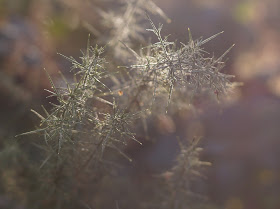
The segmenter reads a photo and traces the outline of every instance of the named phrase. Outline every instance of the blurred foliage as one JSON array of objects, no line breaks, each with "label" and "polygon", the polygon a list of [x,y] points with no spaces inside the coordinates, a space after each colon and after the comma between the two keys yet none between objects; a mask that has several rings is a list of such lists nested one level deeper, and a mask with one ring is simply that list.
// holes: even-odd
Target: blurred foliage
[{"label": "blurred foliage", "polygon": [[31,5],[33,0],[0,0],[0,5],[1,17],[4,13],[4,15],[17,14],[28,15],[29,10],[30,6]]},{"label": "blurred foliage", "polygon": [[55,38],[56,39],[62,39],[66,37],[70,32],[71,31],[69,27],[64,20],[63,17],[53,17],[47,25],[47,31],[49,31],[49,34]]},{"label": "blurred foliage", "polygon": [[254,7],[256,4],[255,5],[253,1],[242,1],[244,2],[237,3],[233,10],[233,16],[235,20],[239,23],[244,24],[246,24],[253,20],[255,17],[255,13],[257,12],[255,8]]}]

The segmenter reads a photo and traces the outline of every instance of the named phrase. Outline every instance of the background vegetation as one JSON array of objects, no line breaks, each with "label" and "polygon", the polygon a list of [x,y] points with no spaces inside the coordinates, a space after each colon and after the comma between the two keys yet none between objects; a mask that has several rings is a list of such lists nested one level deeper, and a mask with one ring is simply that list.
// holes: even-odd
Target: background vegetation
[{"label": "background vegetation", "polygon": [[[1,181],[0,185],[1,193],[0,201],[1,207],[11,208],[21,206],[28,208],[110,208],[120,208],[137,207],[141,208],[184,207],[171,198],[183,199],[194,207],[203,207],[204,197],[210,198],[207,204],[213,203],[224,208],[278,208],[280,188],[278,155],[279,137],[278,121],[279,117],[279,51],[278,42],[279,2],[271,0],[267,1],[192,1],[155,1],[162,11],[145,3],[137,13],[131,7],[106,1],[38,1],[9,1],[1,0],[0,5],[1,15],[0,50],[1,67],[0,76],[1,110],[0,145]],[[215,58],[224,53],[233,43],[237,44],[227,57],[231,57],[222,72],[239,76],[236,80],[245,82],[243,87],[236,89],[227,101],[222,101],[223,96],[214,90],[198,96],[189,95],[181,96],[181,91],[172,92],[168,114],[165,113],[170,93],[167,87],[173,87],[172,83],[158,83],[165,88],[157,88],[157,95],[152,87],[139,98],[146,105],[154,100],[145,95],[157,96],[153,116],[144,111],[145,118],[138,117],[130,130],[142,144],[128,140],[128,146],[117,148],[133,159],[132,164],[114,151],[108,151],[106,155],[108,162],[100,164],[97,172],[90,172],[92,168],[85,169],[74,180],[72,171],[79,170],[80,160],[87,156],[87,144],[79,145],[79,159],[72,154],[65,155],[70,157],[62,176],[54,182],[64,186],[52,193],[54,176],[52,166],[55,158],[47,159],[49,151],[37,146],[45,144],[42,137],[30,135],[15,140],[14,135],[31,130],[40,124],[40,118],[30,112],[31,107],[45,117],[40,105],[43,104],[48,111],[52,108],[48,101],[58,104],[55,98],[45,99],[51,94],[42,90],[51,88],[50,82],[43,69],[46,68],[56,86],[67,87],[57,72],[62,71],[68,82],[73,83],[73,75],[68,73],[72,63],[56,54],[56,52],[79,59],[81,47],[86,56],[86,46],[89,31],[91,44],[107,45],[105,49],[108,73],[121,72],[113,76],[120,82],[108,80],[103,81],[111,88],[117,104],[126,107],[136,88],[124,88],[128,86],[138,86],[137,82],[128,77],[126,68],[115,69],[116,66],[134,66],[132,52],[126,48],[130,47],[140,55],[137,46],[146,46],[157,41],[157,37],[145,32],[145,28],[152,28],[144,13],[147,9],[156,26],[158,22],[164,23],[163,36],[170,34],[169,41],[188,43],[188,26],[191,30],[194,41],[202,35],[206,38],[221,31],[226,32],[203,46],[207,52],[215,52]],[[204,136],[200,146],[205,148],[202,159],[213,163],[203,173],[207,178],[193,182],[191,187],[198,195],[187,195],[190,201],[174,192],[179,186],[175,184],[166,187],[165,181],[175,182],[176,162],[186,162],[183,155],[177,154],[187,152],[193,162],[197,160],[199,149],[193,148],[199,136]],[[130,16],[133,12],[137,15],[130,19],[130,30],[118,20],[119,15]],[[90,101],[89,105],[105,107],[103,103],[94,103]],[[138,104],[131,107],[135,110],[140,107],[146,110],[145,106]],[[176,136],[180,136],[180,141],[186,142],[179,146]],[[105,115],[110,112],[109,108],[102,110]],[[217,107],[217,95],[220,102]],[[74,152],[66,148],[65,152]],[[176,178],[184,182],[181,176]],[[122,40],[126,47],[117,40]],[[148,66],[144,61],[141,66]]]}]

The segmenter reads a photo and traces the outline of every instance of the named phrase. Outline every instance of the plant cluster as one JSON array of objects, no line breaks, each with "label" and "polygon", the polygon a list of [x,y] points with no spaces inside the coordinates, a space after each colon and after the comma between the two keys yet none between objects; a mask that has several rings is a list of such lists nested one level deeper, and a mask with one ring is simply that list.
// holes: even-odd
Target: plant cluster
[{"label": "plant cluster", "polygon": [[[92,205],[90,196],[98,197],[100,185],[107,177],[115,180],[123,166],[119,157],[118,153],[130,161],[134,161],[126,153],[124,147],[136,141],[140,148],[142,143],[138,140],[139,126],[148,134],[148,119],[153,115],[174,113],[182,108],[187,108],[191,105],[193,96],[205,92],[211,95],[227,95],[234,85],[230,80],[233,76],[220,72],[224,66],[223,59],[230,49],[218,58],[208,57],[202,47],[206,43],[220,34],[214,35],[206,39],[193,40],[190,30],[188,43],[181,43],[179,47],[173,42],[168,40],[168,36],[163,37],[161,33],[162,25],[156,26],[148,15],[149,22],[152,28],[147,30],[156,35],[158,41],[141,49],[139,54],[132,47],[133,39],[141,40],[143,29],[140,24],[143,19],[144,11],[153,11],[166,18],[162,11],[150,0],[129,1],[124,10],[109,13],[99,10],[104,19],[104,25],[112,28],[109,46],[116,55],[121,55],[122,60],[127,57],[123,67],[118,67],[118,71],[109,69],[109,65],[105,58],[104,48],[88,44],[87,48],[79,61],[71,57],[66,57],[72,64],[73,82],[69,81],[61,74],[64,85],[56,86],[51,77],[46,72],[53,89],[45,91],[58,100],[52,104],[51,111],[43,107],[44,115],[32,110],[41,120],[39,127],[35,130],[20,135],[39,134],[44,139],[36,144],[42,149],[40,169],[38,173],[38,178],[41,185],[40,190],[44,195],[44,204],[37,206],[47,208],[77,208],[106,207],[97,204],[100,200],[94,198],[96,205]],[[193,180],[203,175],[199,172],[201,166],[210,164],[199,160],[199,154],[201,150],[198,146],[198,140],[196,139],[189,143],[179,143],[181,148],[174,166],[161,176],[160,184],[151,185],[161,191],[149,200],[154,201],[153,208],[169,208],[178,209],[186,206],[194,208],[201,204],[201,200],[196,199],[197,195],[192,191]],[[92,188],[96,188],[93,193],[89,194]],[[134,55],[128,59],[128,54]],[[143,125],[138,125],[140,119]]]},{"label": "plant cluster", "polygon": [[[235,76],[222,73],[221,71],[224,67],[224,63],[222,60],[226,54],[230,51],[231,47],[222,55],[218,58],[212,57],[205,57],[206,53],[201,46],[218,36],[220,33],[212,36],[204,40],[193,40],[189,29],[189,41],[187,44],[181,43],[180,47],[176,47],[176,43],[168,40],[168,36],[163,38],[161,34],[162,24],[157,28],[148,16],[152,28],[146,30],[153,32],[156,36],[159,42],[149,45],[146,54],[141,54],[139,55],[131,49],[129,49],[136,58],[136,63],[129,66],[132,72],[134,83],[136,83],[138,89],[140,85],[147,84],[148,88],[153,90],[153,101],[158,94],[160,97],[168,95],[166,109],[169,105],[173,92],[179,93],[183,93],[187,91],[193,94],[198,94],[205,91],[219,95],[224,95],[228,93],[233,86],[233,83],[229,80]],[[137,92],[134,88],[132,91]]]}]

